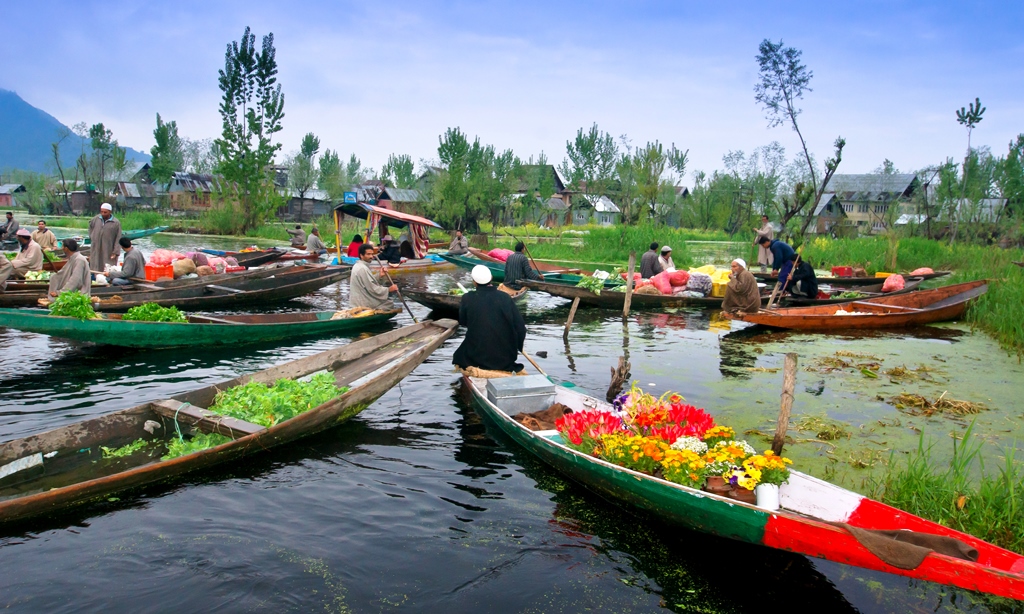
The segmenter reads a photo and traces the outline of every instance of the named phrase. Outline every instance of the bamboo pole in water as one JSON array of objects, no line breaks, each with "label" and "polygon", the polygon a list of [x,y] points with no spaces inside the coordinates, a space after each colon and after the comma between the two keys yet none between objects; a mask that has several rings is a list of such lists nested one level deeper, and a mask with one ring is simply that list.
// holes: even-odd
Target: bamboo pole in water
[{"label": "bamboo pole in water", "polygon": [[797,353],[787,353],[785,356],[784,367],[783,388],[781,396],[780,412],[778,417],[777,426],[772,445],[772,450],[776,455],[781,455],[788,426],[793,400],[793,394],[795,386],[797,367]]},{"label": "bamboo pole in water", "polygon": [[624,318],[628,317],[631,303],[631,299],[633,288],[633,279],[636,262],[636,253],[634,249],[630,253],[627,272],[625,298],[623,312],[623,316]]},{"label": "bamboo pole in water", "polygon": [[571,325],[573,321],[574,317],[580,301],[579,297],[575,297],[572,304],[564,329],[563,334],[563,339],[567,339]]}]

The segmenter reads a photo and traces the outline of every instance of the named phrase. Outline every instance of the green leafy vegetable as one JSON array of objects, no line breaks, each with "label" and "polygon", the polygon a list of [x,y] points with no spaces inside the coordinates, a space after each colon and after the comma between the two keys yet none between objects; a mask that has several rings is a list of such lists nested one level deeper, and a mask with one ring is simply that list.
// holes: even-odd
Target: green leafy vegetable
[{"label": "green leafy vegetable", "polygon": [[167,445],[168,451],[162,458],[162,460],[168,460],[217,446],[232,440],[228,437],[215,433],[198,434],[185,441],[177,438],[171,440]]},{"label": "green leafy vegetable", "polygon": [[580,280],[575,286],[578,287],[583,288],[599,295],[604,288],[604,280],[593,276],[582,276]]},{"label": "green leafy vegetable", "polygon": [[462,289],[462,288],[457,287],[448,290],[448,294],[454,296],[462,296],[467,292]]},{"label": "green leafy vegetable", "polygon": [[185,315],[175,307],[164,308],[155,303],[146,303],[135,307],[128,310],[122,318],[124,320],[158,322],[186,322],[188,321]]},{"label": "green leafy vegetable", "polygon": [[77,291],[70,291],[60,293],[50,306],[50,315],[74,317],[83,320],[93,319],[97,317],[92,305],[89,297]]},{"label": "green leafy vegetable", "polygon": [[281,378],[272,386],[253,381],[218,393],[213,404],[209,410],[222,415],[236,418],[266,427],[270,427],[320,405],[346,392],[348,388],[335,386],[333,373],[318,373],[306,382]]},{"label": "green leafy vegetable", "polygon": [[141,438],[118,448],[111,448],[104,446],[100,446],[103,458],[119,458],[129,456],[145,447],[149,442]]},{"label": "green leafy vegetable", "polygon": [[863,293],[854,291],[848,291],[837,295],[833,298],[848,299],[854,299],[863,297],[864,295]]}]

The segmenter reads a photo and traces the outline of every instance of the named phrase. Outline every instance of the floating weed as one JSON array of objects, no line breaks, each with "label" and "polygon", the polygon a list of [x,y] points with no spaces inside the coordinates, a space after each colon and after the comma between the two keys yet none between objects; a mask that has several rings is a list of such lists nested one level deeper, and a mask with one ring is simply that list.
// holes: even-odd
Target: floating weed
[{"label": "floating weed", "polygon": [[771,373],[777,373],[779,370],[779,368],[754,367],[748,367],[748,370],[752,372]]},{"label": "floating weed", "polygon": [[932,416],[936,413],[947,413],[960,416],[977,414],[989,408],[985,404],[949,398],[945,397],[947,393],[943,392],[941,396],[933,401],[921,395],[909,393],[902,393],[888,400],[899,410],[912,415]]},{"label": "floating weed", "polygon": [[846,351],[836,351],[834,356],[841,357],[846,357],[850,358],[870,360],[876,362],[881,362],[882,359],[872,355],[868,354]]},{"label": "floating weed", "polygon": [[805,416],[794,423],[794,429],[804,432],[813,432],[816,439],[823,441],[834,441],[843,438],[850,438],[850,432],[847,424],[827,418],[823,415],[816,416]]},{"label": "floating weed", "polygon": [[104,446],[100,446],[102,453],[102,458],[119,458],[129,456],[142,449],[147,446],[149,442],[141,438],[118,448],[111,448]]}]

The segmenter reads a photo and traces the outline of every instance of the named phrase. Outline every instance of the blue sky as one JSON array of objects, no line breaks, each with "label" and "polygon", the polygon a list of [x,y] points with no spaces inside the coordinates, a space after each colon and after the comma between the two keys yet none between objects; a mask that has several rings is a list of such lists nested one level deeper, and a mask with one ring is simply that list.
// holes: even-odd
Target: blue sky
[{"label": "blue sky", "polygon": [[814,2],[548,2],[485,3],[276,1],[40,1],[7,3],[0,45],[0,83],[67,124],[103,121],[123,144],[148,151],[157,111],[192,139],[219,135],[217,70],[223,66],[224,47],[249,25],[258,36],[273,31],[285,97],[284,153],[295,150],[303,134],[312,130],[324,146],[357,156],[378,169],[390,153],[408,153],[416,159],[436,157],[437,137],[451,125],[525,158],[543,152],[556,163],[579,127],[592,125],[640,144],[656,139],[691,151],[689,171],[722,169],[721,156],[730,150],[747,150],[778,139],[792,157],[800,148],[795,132],[785,127],[770,129],[753,98],[758,43],[767,36],[802,50],[804,63],[814,72],[811,91],[802,102],[801,128],[819,161],[829,155],[836,135],[848,140],[841,172],[869,172],[888,157],[903,171],[963,156],[967,136],[953,112],[979,96],[988,109],[972,140],[1001,154],[1024,126],[1024,8],[1016,3]]}]

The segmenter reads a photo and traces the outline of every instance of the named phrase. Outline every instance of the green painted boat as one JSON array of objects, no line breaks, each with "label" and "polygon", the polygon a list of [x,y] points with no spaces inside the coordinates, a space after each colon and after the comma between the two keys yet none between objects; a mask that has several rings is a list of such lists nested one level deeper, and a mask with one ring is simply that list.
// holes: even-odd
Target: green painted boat
[{"label": "green painted boat", "polygon": [[[504,280],[504,264],[500,262],[485,261],[471,256],[461,255],[439,254],[441,258],[464,269],[470,270],[479,264],[485,266],[490,270],[492,274],[493,281],[500,282]],[[564,273],[550,272],[542,272],[541,275],[546,279],[552,275],[561,275]]]},{"label": "green painted boat", "polygon": [[62,338],[98,344],[140,348],[164,348],[189,346],[231,345],[275,341],[307,336],[324,336],[355,330],[371,330],[394,317],[401,311],[389,310],[362,317],[345,316],[343,312],[313,312],[210,316],[198,315],[188,316],[188,323],[150,322],[124,320],[120,314],[102,314],[99,319],[81,320],[76,318],[50,315],[46,309],[0,309],[0,326]]},{"label": "green painted boat", "polygon": [[[171,226],[159,226],[154,228],[122,231],[122,236],[134,241],[138,239],[156,234],[160,232],[168,230]],[[84,236],[82,245],[89,245],[91,242],[88,236]],[[60,240],[57,246],[61,246]]]},{"label": "green painted boat", "polygon": [[[718,536],[850,565],[1017,599],[1024,599],[1024,556],[873,500],[824,481],[795,471],[779,491],[780,508],[774,511],[637,472],[575,450],[564,444],[558,430],[530,430],[488,399],[487,378],[462,377],[486,423],[497,428],[561,473],[602,495],[634,506],[680,526]],[[887,545],[880,554],[864,545],[876,539],[891,545],[895,540],[883,531],[908,531],[929,539],[948,537],[976,550],[974,559],[953,556],[928,548],[915,568],[897,567],[881,558]],[[532,388],[529,395],[503,400],[523,412],[546,411],[552,402],[561,403],[573,411],[614,411],[610,404],[562,386],[553,386],[554,391],[549,397]]]}]

